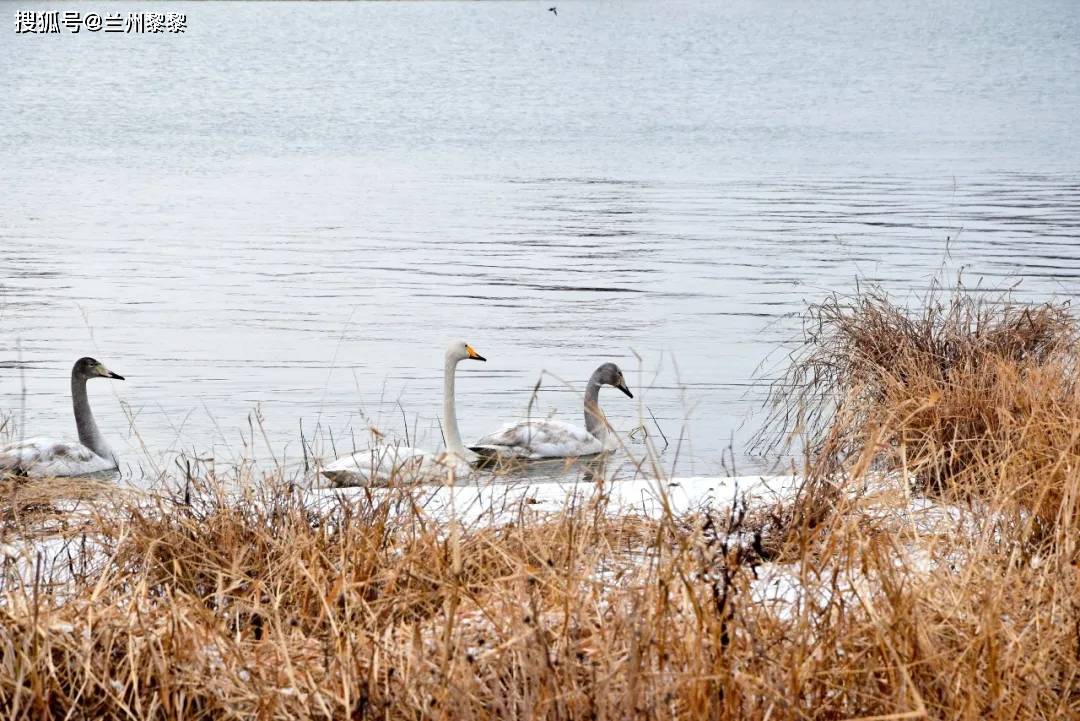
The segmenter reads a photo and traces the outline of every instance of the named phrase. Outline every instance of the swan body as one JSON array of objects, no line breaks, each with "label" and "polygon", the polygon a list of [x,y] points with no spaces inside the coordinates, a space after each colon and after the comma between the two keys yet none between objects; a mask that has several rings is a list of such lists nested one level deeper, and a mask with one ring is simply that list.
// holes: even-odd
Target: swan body
[{"label": "swan body", "polygon": [[339,458],[322,469],[323,475],[336,485],[365,485],[384,484],[394,481],[402,484],[447,480],[453,472],[455,479],[470,475],[472,467],[468,462],[450,453],[433,453],[412,447],[387,445],[369,448]]},{"label": "swan body", "polygon": [[608,449],[603,442],[581,427],[555,419],[522,421],[505,425],[500,431],[481,438],[473,448],[479,453],[491,448],[498,456],[528,460],[596,455]]},{"label": "swan body", "polygon": [[63,477],[87,475],[117,469],[116,458],[106,458],[98,455],[82,444],[67,442],[45,437],[36,437],[12,444],[0,448],[0,472],[6,472],[33,477]]},{"label": "swan body", "polygon": [[339,458],[323,468],[322,473],[335,485],[385,485],[391,483],[445,482],[449,479],[467,477],[472,471],[472,465],[478,458],[477,454],[463,446],[458,428],[455,403],[455,378],[457,363],[467,359],[486,361],[472,347],[463,342],[452,342],[445,353],[443,405],[447,451],[439,453],[398,445],[376,445]]},{"label": "swan body", "polygon": [[521,421],[504,426],[501,430],[480,439],[472,446],[472,450],[485,457],[527,460],[576,457],[595,455],[613,449],[616,441],[607,434],[607,424],[598,402],[599,389],[603,384],[616,387],[629,397],[634,398],[625,382],[621,370],[614,363],[605,363],[595,370],[587,385],[584,404],[585,428],[554,419]]},{"label": "swan body", "polygon": [[78,443],[40,437],[23,440],[0,448],[0,473],[9,473],[31,477],[65,477],[89,475],[118,469],[118,458],[106,442],[98,429],[90,410],[85,382],[91,378],[101,377],[124,380],[123,376],[111,372],[101,363],[91,358],[82,358],[73,366],[71,382],[73,405],[79,439]]}]

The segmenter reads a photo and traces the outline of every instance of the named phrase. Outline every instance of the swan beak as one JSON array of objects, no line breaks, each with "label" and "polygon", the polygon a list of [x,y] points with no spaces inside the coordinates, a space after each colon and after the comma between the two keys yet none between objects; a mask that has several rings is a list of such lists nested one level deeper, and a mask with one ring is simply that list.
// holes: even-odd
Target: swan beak
[{"label": "swan beak", "polygon": [[98,370],[101,377],[121,380],[125,380],[124,377],[109,370],[103,365],[99,363]]},{"label": "swan beak", "polygon": [[620,382],[619,384],[615,386],[617,388],[630,398],[634,397],[633,395],[624,382]]},{"label": "swan beak", "polygon": [[466,345],[466,350],[469,359],[472,359],[482,361],[486,361],[486,359],[475,351],[470,345]]}]

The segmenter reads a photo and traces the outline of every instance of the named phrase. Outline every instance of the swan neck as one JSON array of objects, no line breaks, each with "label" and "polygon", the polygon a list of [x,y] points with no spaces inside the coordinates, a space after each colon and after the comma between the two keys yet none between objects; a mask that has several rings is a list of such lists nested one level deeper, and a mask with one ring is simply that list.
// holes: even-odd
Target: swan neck
[{"label": "swan neck", "polygon": [[80,443],[102,458],[114,460],[114,454],[102,436],[97,426],[90,407],[86,387],[86,379],[73,373],[71,383],[73,407],[79,439]]},{"label": "swan neck", "polygon": [[598,401],[600,384],[595,374],[589,381],[585,392],[584,409],[586,430],[596,438],[602,441],[606,438],[607,432],[606,422]]},{"label": "swan neck", "polygon": [[446,445],[448,451],[463,458],[468,458],[468,454],[462,443],[457,422],[455,402],[455,379],[456,367],[458,362],[456,358],[449,356],[445,359],[444,376],[444,391],[443,395]]}]

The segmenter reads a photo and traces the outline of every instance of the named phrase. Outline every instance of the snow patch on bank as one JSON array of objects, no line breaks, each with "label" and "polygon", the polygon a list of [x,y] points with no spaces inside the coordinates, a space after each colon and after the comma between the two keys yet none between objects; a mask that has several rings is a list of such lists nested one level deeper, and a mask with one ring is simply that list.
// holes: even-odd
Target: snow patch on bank
[{"label": "snow patch on bank", "polygon": [[[632,514],[655,519],[669,513],[676,516],[696,511],[726,509],[744,501],[750,509],[794,500],[802,481],[796,476],[700,477],[661,479],[616,480],[600,484],[590,481],[523,481],[482,485],[428,486],[420,495],[424,512],[439,520],[455,520],[467,526],[510,522],[526,514],[553,514],[587,500],[602,492],[608,500],[607,511],[613,515]],[[388,498],[400,491],[384,488],[334,488],[311,490],[312,505],[317,508],[331,501],[367,498]]]}]

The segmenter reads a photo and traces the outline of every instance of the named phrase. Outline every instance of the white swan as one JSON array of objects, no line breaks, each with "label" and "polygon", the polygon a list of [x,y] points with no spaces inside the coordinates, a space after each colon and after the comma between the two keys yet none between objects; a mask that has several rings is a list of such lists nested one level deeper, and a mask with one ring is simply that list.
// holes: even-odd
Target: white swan
[{"label": "white swan", "polygon": [[379,445],[341,457],[323,468],[321,473],[336,485],[361,485],[384,484],[388,482],[415,482],[445,480],[452,470],[458,478],[468,475],[472,470],[471,464],[478,459],[477,455],[463,446],[458,428],[455,406],[455,375],[457,364],[466,359],[485,361],[471,346],[461,340],[450,344],[446,350],[444,370],[444,420],[447,451],[437,454],[406,446],[396,445]]},{"label": "white swan", "polygon": [[482,456],[532,460],[548,458],[578,457],[598,454],[614,447],[614,439],[608,436],[606,419],[598,403],[599,388],[603,385],[612,385],[633,399],[632,394],[626,385],[622,372],[615,363],[605,363],[597,368],[589,379],[585,394],[584,405],[585,429],[557,420],[528,420],[506,425],[500,431],[481,438],[470,448]]},{"label": "white swan", "polygon": [[90,408],[85,384],[88,379],[100,377],[124,380],[123,376],[112,372],[94,358],[84,357],[75,362],[71,376],[71,390],[79,443],[70,443],[42,437],[29,439],[0,448],[0,471],[33,477],[61,477],[86,475],[118,469],[118,458],[105,441],[97,426]]}]

